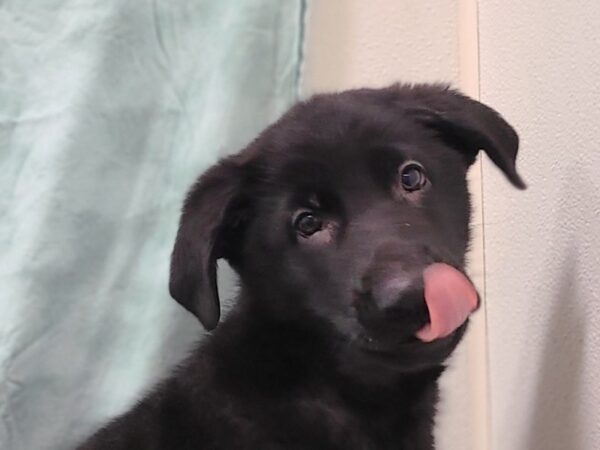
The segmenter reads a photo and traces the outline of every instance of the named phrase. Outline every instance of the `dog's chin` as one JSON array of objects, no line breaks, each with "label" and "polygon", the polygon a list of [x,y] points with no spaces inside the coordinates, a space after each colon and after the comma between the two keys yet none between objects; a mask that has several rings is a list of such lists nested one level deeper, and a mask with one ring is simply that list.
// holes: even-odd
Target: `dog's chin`
[{"label": "dog's chin", "polygon": [[429,342],[423,342],[415,336],[405,337],[394,340],[388,339],[374,338],[364,334],[349,343],[340,354],[340,369],[347,375],[368,383],[386,384],[394,381],[403,375],[416,374],[441,367],[460,342],[466,331],[468,324],[468,320],[448,336]]}]

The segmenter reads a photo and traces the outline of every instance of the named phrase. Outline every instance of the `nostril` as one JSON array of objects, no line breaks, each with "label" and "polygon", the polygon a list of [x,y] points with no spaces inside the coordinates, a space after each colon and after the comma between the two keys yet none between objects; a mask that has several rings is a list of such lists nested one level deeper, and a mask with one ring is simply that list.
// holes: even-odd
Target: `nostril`
[{"label": "nostril", "polygon": [[354,278],[352,287],[354,291],[360,293],[364,293],[368,292],[371,288],[371,275],[367,274],[363,276],[359,278],[359,277]]},{"label": "nostril", "polygon": [[380,316],[380,310],[374,302],[372,294],[368,291],[354,290],[354,296],[353,305],[357,313],[359,318],[363,321],[368,322],[375,320]]}]

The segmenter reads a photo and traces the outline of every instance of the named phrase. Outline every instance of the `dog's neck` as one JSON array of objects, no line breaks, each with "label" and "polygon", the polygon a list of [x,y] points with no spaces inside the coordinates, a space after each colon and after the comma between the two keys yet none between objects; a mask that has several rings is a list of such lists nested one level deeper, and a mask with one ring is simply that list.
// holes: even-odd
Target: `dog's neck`
[{"label": "dog's neck", "polygon": [[320,405],[320,411],[350,411],[355,418],[374,435],[386,436],[391,432],[398,434],[394,439],[406,439],[414,432],[431,434],[435,410],[431,405],[437,403],[437,381],[443,370],[442,365],[411,373],[398,373],[386,383],[372,383],[367,379],[360,379],[341,372],[336,357],[338,350],[330,345],[331,340],[322,335],[325,331],[313,327],[309,329],[295,322],[284,322],[264,317],[259,321],[254,313],[249,321],[246,314],[234,311],[218,328],[207,349],[213,354],[216,365],[215,375],[223,386],[237,396],[256,395],[266,399],[306,399],[307,393],[314,396],[314,401]]}]

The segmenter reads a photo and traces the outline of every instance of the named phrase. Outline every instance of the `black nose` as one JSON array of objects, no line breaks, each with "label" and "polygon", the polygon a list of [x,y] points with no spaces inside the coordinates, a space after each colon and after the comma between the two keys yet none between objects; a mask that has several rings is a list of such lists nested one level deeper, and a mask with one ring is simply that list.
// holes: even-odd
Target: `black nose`
[{"label": "black nose", "polygon": [[378,334],[411,335],[428,321],[428,310],[424,299],[423,280],[423,270],[433,262],[429,252],[424,249],[416,247],[408,248],[401,245],[389,244],[380,248],[375,254],[372,262],[367,269],[362,279],[361,287],[358,291],[355,304],[359,321],[374,333]]}]

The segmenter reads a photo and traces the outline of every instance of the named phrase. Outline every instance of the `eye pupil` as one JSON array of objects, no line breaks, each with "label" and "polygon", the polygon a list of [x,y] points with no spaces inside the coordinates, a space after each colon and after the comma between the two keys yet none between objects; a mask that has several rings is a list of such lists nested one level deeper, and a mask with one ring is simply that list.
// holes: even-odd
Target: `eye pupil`
[{"label": "eye pupil", "polygon": [[295,227],[298,232],[305,236],[309,236],[313,234],[322,229],[322,220],[316,216],[312,213],[308,212],[304,212],[297,217],[295,221]]},{"label": "eye pupil", "polygon": [[414,163],[411,163],[402,168],[401,173],[401,183],[404,189],[408,191],[413,191],[421,189],[424,185],[426,181],[426,178],[422,168],[418,165]]},{"label": "eye pupil", "polygon": [[402,180],[403,184],[407,187],[414,187],[418,185],[420,181],[420,174],[418,170],[413,168],[407,171],[402,174]]}]

